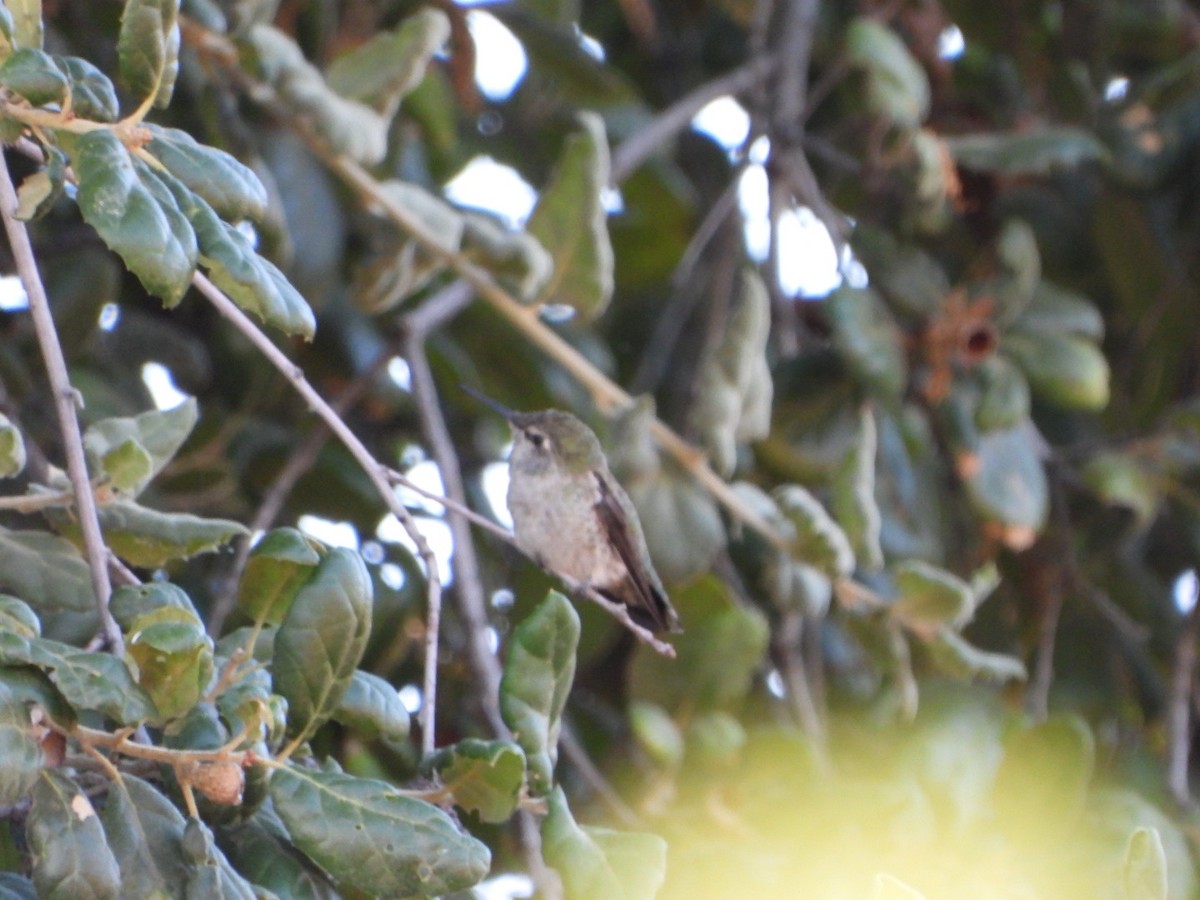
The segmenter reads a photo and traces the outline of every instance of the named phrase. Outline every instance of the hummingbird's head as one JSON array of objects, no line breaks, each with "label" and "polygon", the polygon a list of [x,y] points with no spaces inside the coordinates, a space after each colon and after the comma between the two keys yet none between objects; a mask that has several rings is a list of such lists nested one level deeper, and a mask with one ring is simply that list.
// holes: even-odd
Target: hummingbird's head
[{"label": "hummingbird's head", "polygon": [[508,418],[514,433],[514,445],[510,460],[512,469],[523,474],[536,475],[558,470],[570,473],[592,470],[604,465],[604,458],[598,439],[589,427],[572,414],[555,409],[530,413],[512,413]]}]

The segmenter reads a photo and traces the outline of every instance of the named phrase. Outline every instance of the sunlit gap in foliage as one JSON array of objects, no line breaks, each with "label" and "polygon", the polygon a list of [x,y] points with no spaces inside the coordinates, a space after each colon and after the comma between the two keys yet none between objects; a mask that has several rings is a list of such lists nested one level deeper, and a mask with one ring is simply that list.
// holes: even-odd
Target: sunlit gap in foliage
[{"label": "sunlit gap in foliage", "polygon": [[1130,79],[1122,75],[1111,77],[1105,85],[1103,94],[1106,101],[1113,102],[1117,102],[1124,99],[1127,95],[1130,84]]},{"label": "sunlit gap in foliage", "polygon": [[389,379],[398,387],[407,392],[411,392],[411,373],[409,365],[404,358],[398,356],[390,358],[386,369]]},{"label": "sunlit gap in foliage", "polygon": [[352,523],[344,521],[336,521],[312,514],[305,514],[300,517],[297,523],[299,530],[306,535],[328,546],[357,550],[360,544],[358,532]]},{"label": "sunlit gap in foliage", "polygon": [[509,228],[520,228],[529,216],[536,202],[537,194],[533,187],[512,167],[498,162],[489,156],[481,155],[470,160],[459,173],[445,185],[444,192],[447,198],[458,205],[495,213]]},{"label": "sunlit gap in foliage", "polygon": [[97,319],[97,325],[102,331],[109,332],[113,331],[119,323],[121,315],[120,308],[118,304],[111,302],[103,304]]},{"label": "sunlit gap in foliage", "polygon": [[575,26],[575,34],[581,48],[587,54],[600,62],[605,62],[607,58],[607,53],[600,41]]},{"label": "sunlit gap in foliage", "polygon": [[937,54],[940,59],[951,60],[957,59],[962,56],[966,48],[965,38],[960,28],[952,23],[939,34],[937,44]]},{"label": "sunlit gap in foliage", "polygon": [[767,675],[765,682],[768,690],[771,695],[778,699],[783,699],[786,695],[785,687],[781,673],[776,669],[772,668]]},{"label": "sunlit gap in foliage", "polygon": [[[450,563],[453,553],[453,539],[449,527],[443,519],[445,509],[438,503],[402,486],[397,486],[395,490],[397,497],[404,506],[418,511],[413,517],[417,529],[425,539],[437,562],[440,579],[444,585],[449,585],[454,577]],[[435,462],[426,459],[418,461],[407,467],[404,473],[407,478],[419,487],[433,493],[444,494],[444,487],[440,472]],[[401,545],[416,556],[418,563],[423,564],[413,540],[395,516],[389,513],[378,524],[375,535],[381,542]]]},{"label": "sunlit gap in foliage", "polygon": [[709,136],[728,153],[732,154],[740,149],[748,137],[750,128],[750,118],[748,113],[736,99],[728,94],[709,102],[692,120],[691,125],[695,131]]},{"label": "sunlit gap in foliage", "polygon": [[407,576],[403,567],[395,563],[385,562],[380,567],[379,573],[380,579],[386,586],[394,591],[401,591],[407,582]]},{"label": "sunlit gap in foliage", "polygon": [[519,900],[519,898],[531,898],[534,894],[534,885],[529,876],[519,873],[504,873],[488,879],[474,886],[471,890],[471,895],[479,900]]},{"label": "sunlit gap in foliage", "polygon": [[28,298],[19,277],[15,275],[0,276],[0,311],[13,312],[28,309]]},{"label": "sunlit gap in foliage", "polygon": [[144,364],[141,370],[141,379],[158,410],[172,409],[188,399],[188,395],[180,391],[175,384],[172,374],[168,368],[160,363],[151,361]]},{"label": "sunlit gap in foliage", "polygon": [[401,687],[397,693],[401,703],[411,716],[417,714],[420,710],[422,703],[422,693],[420,688],[414,684],[408,684]]},{"label": "sunlit gap in foliage", "polygon": [[254,224],[248,220],[242,219],[237,222],[235,226],[237,231],[243,235],[254,249],[258,250],[259,244],[259,236],[258,231]]},{"label": "sunlit gap in foliage", "polygon": [[1186,615],[1190,613],[1195,606],[1200,595],[1200,580],[1195,569],[1188,569],[1181,573],[1176,579],[1173,586],[1173,596],[1174,604],[1181,614]]},{"label": "sunlit gap in foliage", "polygon": [[502,525],[507,528],[512,529],[512,519],[508,509],[506,497],[509,481],[509,465],[505,462],[493,462],[484,467],[481,474],[481,486],[494,518]]},{"label": "sunlit gap in foliage", "polygon": [[490,100],[497,102],[507,99],[517,87],[528,70],[527,56],[520,42],[511,31],[494,16],[481,10],[471,10],[467,15],[467,23],[476,49],[475,70],[475,81],[481,92]]}]

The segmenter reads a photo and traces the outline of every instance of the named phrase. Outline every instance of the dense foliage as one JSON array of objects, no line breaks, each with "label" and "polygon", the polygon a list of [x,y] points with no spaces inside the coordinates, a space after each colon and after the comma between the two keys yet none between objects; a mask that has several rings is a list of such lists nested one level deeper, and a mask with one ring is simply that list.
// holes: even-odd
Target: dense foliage
[{"label": "dense foliage", "polygon": [[[0,193],[8,255],[29,299],[0,313],[0,837],[0,897],[447,896],[515,870],[549,897],[1197,897],[1197,821],[1189,784],[1197,693],[1200,424],[1196,169],[1200,153],[1200,15],[1180,0],[973,3],[968,0],[509,2],[486,7],[522,46],[528,69],[510,95],[486,97],[473,79],[485,14],[444,2],[295,0],[6,0],[0,8]],[[488,521],[508,428],[458,385],[474,385],[516,409],[569,408],[595,427],[634,503],[685,633],[651,636],[527,559]],[[481,155],[514,168],[537,192],[528,220],[516,222],[447,199],[446,184]],[[725,147],[689,124],[709,101],[732,94],[748,113],[748,132]],[[157,371],[188,397],[160,410],[148,387]]]}]

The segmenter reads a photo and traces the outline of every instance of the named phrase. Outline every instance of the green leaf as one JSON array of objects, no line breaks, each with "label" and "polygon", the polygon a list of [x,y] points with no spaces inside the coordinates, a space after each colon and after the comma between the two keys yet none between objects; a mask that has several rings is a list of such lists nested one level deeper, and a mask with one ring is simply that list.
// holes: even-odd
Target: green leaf
[{"label": "green leaf", "polygon": [[170,100],[178,70],[178,55],[180,40],[177,20],[179,9],[179,0],[126,0],[117,44],[120,78],[123,86],[139,102],[153,97],[153,105],[160,108],[167,106]]},{"label": "green leaf", "polygon": [[1029,418],[1030,400],[1030,391],[1028,382],[1022,372],[1010,361],[1001,355],[994,355],[984,360],[975,370],[980,389],[979,399],[975,409],[975,424],[981,432],[1010,428]]},{"label": "green leaf", "polygon": [[721,339],[701,365],[693,405],[693,425],[716,470],[727,478],[733,473],[737,460],[737,445],[765,437],[770,431],[773,384],[766,356],[771,321],[770,298],[760,276],[753,269],[742,269],[738,304],[730,316]]},{"label": "green leaf", "polygon": [[655,764],[668,770],[676,770],[683,758],[685,746],[683,734],[679,726],[666,710],[656,704],[640,701],[635,701],[630,704],[628,712],[631,731],[641,747]]},{"label": "green leaf", "polygon": [[1158,830],[1153,827],[1138,827],[1131,834],[1126,848],[1122,876],[1125,900],[1167,900],[1169,893],[1167,862],[1162,840]]},{"label": "green leaf", "polygon": [[673,639],[678,659],[667,659],[644,647],[635,651],[629,678],[632,699],[652,702],[672,713],[705,711],[729,706],[743,698],[750,691],[755,673],[761,668],[769,639],[769,628],[765,616],[754,609],[732,603],[727,587],[718,579],[709,574],[674,592],[672,599],[687,630]]},{"label": "green leaf", "polygon": [[1024,680],[1027,676],[1025,667],[1021,660],[1012,656],[984,651],[970,644],[957,633],[943,626],[927,646],[933,663],[943,672],[959,679],[1001,683],[1012,680]]},{"label": "green leaf", "polygon": [[41,627],[37,616],[33,611],[24,601],[6,594],[0,594],[0,630],[15,633],[23,637],[40,637]]},{"label": "green leaf", "polygon": [[335,58],[325,74],[329,87],[343,96],[366,104],[389,120],[395,115],[401,100],[421,82],[431,61],[450,37],[450,22],[444,12],[426,6],[408,17],[394,31],[378,33],[354,49]]},{"label": "green leaf", "polygon": [[848,575],[853,572],[856,564],[855,556],[848,537],[815,497],[804,488],[797,485],[783,485],[772,491],[772,498],[795,531],[791,542],[794,556],[834,577]]},{"label": "green leaf", "polygon": [[596,113],[579,114],[580,129],[567,138],[555,169],[540,195],[527,226],[528,230],[550,254],[554,261],[554,275],[541,291],[540,302],[564,304],[572,307],[586,320],[594,319],[604,311],[612,295],[614,259],[601,194],[608,186],[610,161],[603,121]]},{"label": "green leaf", "polygon": [[205,823],[195,818],[189,818],[184,827],[182,842],[184,855],[191,862],[184,891],[184,900],[256,900],[256,892],[247,880],[234,869],[216,843],[211,831]]},{"label": "green leaf", "polygon": [[99,506],[98,513],[106,543],[117,556],[136,567],[158,568],[173,560],[189,558],[198,554],[214,551],[238,536],[247,534],[247,528],[231,520],[201,518],[188,513],[165,513],[145,507],[131,500],[119,499]]},{"label": "green leaf", "polygon": [[500,685],[500,705],[502,716],[527,756],[531,793],[544,794],[552,786],[562,714],[574,677],[580,629],[579,616],[568,600],[557,591],[549,591],[545,599],[514,631]]},{"label": "green leaf", "polygon": [[549,812],[542,825],[543,856],[562,878],[566,900],[611,900],[618,897],[627,900],[653,900],[665,879],[667,843],[655,834],[622,832],[598,828],[581,828],[574,820],[562,790],[559,786],[548,796]]},{"label": "green leaf", "polygon": [[1099,348],[1091,341],[1074,336],[1043,332],[1034,334],[1011,332],[1005,335],[1002,346],[1004,351],[1015,360],[1025,373],[1033,390],[1047,401],[1061,406],[1091,410],[1101,410],[1108,404],[1110,374],[1107,361]]},{"label": "green leaf", "polygon": [[190,598],[183,589],[169,582],[153,581],[141,584],[121,586],[113,592],[109,602],[109,608],[114,618],[126,633],[135,627],[135,622],[146,614],[165,609],[184,611],[197,620],[199,616]]},{"label": "green leaf", "polygon": [[29,102],[33,107],[49,104],[61,104],[66,97],[68,86],[67,78],[55,63],[53,57],[39,49],[28,47],[13,51],[0,65],[0,83]]},{"label": "green leaf", "polygon": [[54,62],[67,80],[73,113],[77,116],[99,122],[115,122],[120,113],[118,100],[112,83],[104,73],[90,62],[79,57],[55,55]]},{"label": "green leaf", "polygon": [[1163,500],[1163,484],[1135,455],[1113,451],[1106,451],[1098,454],[1088,461],[1082,473],[1083,483],[1107,505],[1125,508],[1133,512],[1139,525],[1145,526],[1154,519]]},{"label": "green leaf", "polygon": [[262,220],[267,213],[268,197],[266,189],[255,172],[225,151],[199,143],[188,133],[177,129],[146,125],[153,137],[146,147],[180,182],[210,205],[217,215],[226,221],[235,222],[240,219]]},{"label": "green leaf", "polygon": [[339,896],[327,876],[297,851],[269,800],[244,822],[218,829],[217,838],[223,850],[237,869],[257,887],[271,891],[279,897],[300,900],[339,900]]},{"label": "green leaf", "polygon": [[143,183],[126,149],[111,131],[102,128],[79,137],[71,154],[79,184],[77,200],[83,219],[94,228],[107,246],[119,255],[149,293],[159,297],[169,306],[177,304],[187,289],[198,260],[198,250],[194,233],[176,206],[169,202],[165,203]]},{"label": "green leaf", "polygon": [[893,571],[893,579],[899,596],[889,609],[890,614],[910,627],[922,629],[936,628],[945,624],[958,631],[972,618],[975,607],[975,595],[969,584],[948,571],[919,560],[908,560],[899,564]]},{"label": "green leaf", "polygon": [[450,792],[456,805],[463,809],[476,813],[482,822],[499,823],[507,821],[516,809],[521,789],[525,779],[526,757],[520,746],[508,741],[488,741],[472,738],[467,738],[438,752],[432,760],[432,766],[438,773],[444,789]]},{"label": "green leaf", "polygon": [[1104,319],[1096,307],[1088,298],[1041,280],[1035,289],[1032,302],[1013,323],[1013,330],[1032,334],[1047,333],[1076,336],[1098,342],[1102,340],[1105,332]]},{"label": "green leaf", "polygon": [[138,682],[151,698],[159,714],[159,722],[179,717],[197,703],[211,682],[214,670],[213,643],[197,615],[186,610],[168,607],[145,614],[137,618],[127,636],[126,651],[129,661],[135,668]]},{"label": "green leaf", "polygon": [[385,782],[333,772],[303,770],[290,766],[274,771],[269,787],[276,811],[296,846],[339,882],[371,895],[390,897],[435,896],[463,890],[479,882],[488,872],[491,854],[485,845],[460,831],[450,818],[435,806],[401,794]]},{"label": "green leaf", "polygon": [[42,772],[32,794],[32,802],[26,823],[26,834],[32,858],[32,878],[41,900],[84,900],[121,897],[119,867],[109,847],[99,818],[83,790],[65,775],[48,770]]},{"label": "green leaf", "polygon": [[985,518],[1000,523],[1012,532],[1005,542],[1012,546],[1028,545],[1044,523],[1048,508],[1048,490],[1045,473],[1035,447],[1033,436],[1024,423],[1016,428],[988,432],[980,436],[977,469],[966,481],[969,499],[976,510]]},{"label": "green leaf", "polygon": [[131,774],[123,774],[122,778],[111,783],[102,818],[108,842],[120,867],[122,896],[126,898],[160,898],[183,897],[189,866],[183,856],[182,842],[185,820],[174,805],[158,789]]},{"label": "green leaf", "polygon": [[901,38],[878,19],[859,17],[852,20],[846,28],[846,61],[851,67],[865,72],[867,79],[867,104],[869,109],[896,125],[914,128],[920,124],[928,113],[930,102],[930,87],[925,71],[914,58]]},{"label": "green leaf", "polygon": [[400,700],[396,688],[379,676],[356,669],[345,693],[330,717],[357,731],[364,737],[370,739],[378,737],[389,743],[401,743],[408,738],[410,727],[410,716]]},{"label": "green leaf", "polygon": [[7,417],[0,413],[0,478],[10,478],[21,474],[24,469],[26,461],[26,453],[24,441],[21,432]]},{"label": "green leaf", "polygon": [[115,488],[132,496],[137,496],[174,456],[191,432],[198,418],[198,411],[195,399],[190,397],[169,410],[151,410],[132,417],[103,419],[88,427],[84,435],[84,445],[94,465],[90,468],[102,470]]},{"label": "green leaf", "polygon": [[327,554],[308,583],[300,589],[285,616],[275,637],[272,670],[276,691],[287,699],[289,705],[288,732],[295,742],[307,739],[334,712],[349,687],[362,656],[370,630],[373,598],[372,581],[361,558],[356,552],[343,548],[334,548]]},{"label": "green leaf", "polygon": [[10,807],[21,802],[29,793],[37,782],[39,774],[46,765],[41,741],[45,734],[46,725],[32,718],[27,685],[28,670],[0,667],[0,757],[3,761],[0,771],[0,805]]},{"label": "green leaf", "polygon": [[1046,175],[1057,169],[1073,168],[1089,161],[1106,161],[1109,157],[1108,151],[1100,141],[1090,133],[1071,126],[1045,128],[1038,131],[1018,131],[971,134],[946,138],[945,143],[955,161],[966,169],[1010,175]]},{"label": "green leaf", "polygon": [[32,881],[25,877],[14,872],[0,872],[0,900],[38,900]]},{"label": "green leaf", "polygon": [[43,43],[43,21],[41,0],[5,0],[5,5],[11,13],[13,45],[18,48],[42,49]]},{"label": "green leaf", "polygon": [[41,531],[11,531],[0,527],[0,589],[10,591],[25,601],[40,614],[66,611],[84,613],[94,611],[96,602],[87,565],[73,544],[63,538]]},{"label": "green leaf", "polygon": [[879,294],[870,288],[854,288],[843,286],[831,293],[825,302],[825,311],[831,328],[834,346],[856,378],[873,391],[890,400],[898,400],[907,386],[908,374],[904,351],[905,339],[898,325]]},{"label": "green leaf", "polygon": [[267,24],[253,24],[242,37],[256,57],[260,77],[276,89],[281,99],[296,115],[309,121],[335,152],[341,153],[364,165],[373,165],[381,161],[387,152],[388,121],[367,106],[341,97],[329,88],[320,72],[306,60],[301,50],[289,36]]},{"label": "green leaf", "polygon": [[135,682],[129,670],[122,661],[108,653],[90,652],[44,638],[24,638],[16,634],[0,632],[0,663],[8,665],[19,664],[33,665],[45,671],[55,686],[72,706],[79,710],[97,710],[125,725],[135,725],[154,717],[155,710],[149,697]]},{"label": "green leaf", "polygon": [[294,528],[278,528],[266,534],[255,546],[248,557],[238,589],[238,607],[250,620],[276,625],[280,623],[301,587],[310,579],[320,561],[320,557],[308,539]]},{"label": "green leaf", "polygon": [[878,570],[884,562],[880,540],[882,517],[875,495],[876,461],[878,439],[875,415],[867,405],[859,409],[859,425],[858,438],[836,468],[832,480],[831,510],[850,542],[857,565],[866,570]]}]

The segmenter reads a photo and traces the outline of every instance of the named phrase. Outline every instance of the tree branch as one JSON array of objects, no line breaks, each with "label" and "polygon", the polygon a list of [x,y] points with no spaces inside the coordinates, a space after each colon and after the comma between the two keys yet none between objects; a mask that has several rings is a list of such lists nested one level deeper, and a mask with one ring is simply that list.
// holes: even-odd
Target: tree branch
[{"label": "tree branch", "polygon": [[34,327],[52,391],[66,458],[67,472],[73,489],[100,625],[110,650],[117,655],[123,655],[124,647],[121,631],[111,614],[108,605],[111,589],[107,563],[108,553],[99,523],[95,501],[87,472],[86,459],[77,413],[80,396],[71,385],[67,367],[25,224],[14,217],[18,201],[4,154],[0,151],[0,211],[20,278],[27,294]]}]

